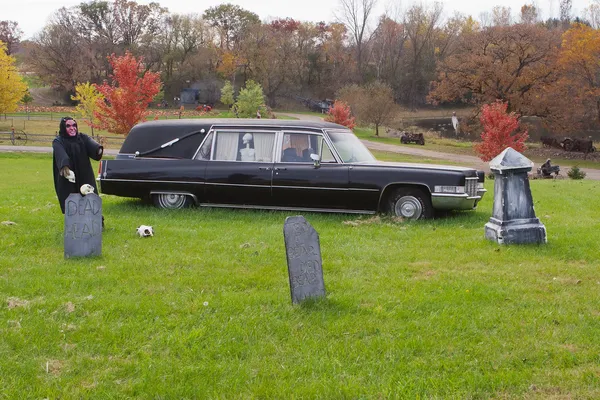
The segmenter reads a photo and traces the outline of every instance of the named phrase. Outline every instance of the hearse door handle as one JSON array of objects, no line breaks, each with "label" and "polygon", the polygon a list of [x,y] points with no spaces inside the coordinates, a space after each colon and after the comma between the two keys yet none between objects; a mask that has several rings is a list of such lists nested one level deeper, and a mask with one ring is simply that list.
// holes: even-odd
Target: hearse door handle
[{"label": "hearse door handle", "polygon": [[271,167],[259,167],[259,170],[268,171],[272,170],[271,169]]},{"label": "hearse door handle", "polygon": [[287,168],[283,167],[276,167],[273,169],[277,171],[282,170],[287,170]]}]

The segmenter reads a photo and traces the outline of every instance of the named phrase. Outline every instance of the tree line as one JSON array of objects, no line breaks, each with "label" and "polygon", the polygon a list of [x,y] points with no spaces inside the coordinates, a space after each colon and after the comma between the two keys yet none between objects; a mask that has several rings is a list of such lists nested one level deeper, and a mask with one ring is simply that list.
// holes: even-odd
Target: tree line
[{"label": "tree line", "polygon": [[[265,22],[254,13],[232,4],[224,4],[206,9],[201,15],[173,14],[156,2],[145,5],[125,0],[103,1],[95,0],[72,7],[59,9],[33,40],[20,43],[23,66],[57,89],[72,93],[77,84],[83,82],[101,83],[112,74],[108,56],[128,52],[143,59],[143,69],[160,73],[166,98],[174,97],[191,82],[205,81],[214,87],[213,102],[220,99],[220,87],[227,81],[239,89],[250,79],[262,85],[267,104],[272,107],[283,97],[306,96],[316,98],[335,98],[352,92],[357,86],[365,88],[363,94],[379,87],[389,92],[396,103],[412,109],[429,104],[489,104],[499,99],[508,103],[508,110],[524,115],[537,116],[555,130],[597,129],[600,119],[600,34],[600,0],[594,0],[581,17],[571,16],[571,0],[560,0],[560,17],[541,20],[541,10],[532,4],[523,4],[516,19],[508,7],[497,6],[477,19],[457,13],[447,18],[440,3],[413,5],[400,15],[373,15],[376,0],[340,0],[336,22],[301,22],[288,17]],[[18,42],[18,26],[3,20],[0,24],[0,39],[6,43],[9,54]]]}]

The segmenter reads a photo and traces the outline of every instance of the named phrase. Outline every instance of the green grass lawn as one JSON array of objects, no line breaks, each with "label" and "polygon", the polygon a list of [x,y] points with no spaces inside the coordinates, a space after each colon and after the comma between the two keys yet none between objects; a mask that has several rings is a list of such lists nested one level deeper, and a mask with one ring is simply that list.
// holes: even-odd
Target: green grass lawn
[{"label": "green grass lawn", "polygon": [[[0,398],[396,398],[600,398],[600,282],[597,233],[600,229],[600,181],[542,180],[531,182],[537,215],[547,227],[548,245],[500,246],[483,239],[483,227],[491,215],[493,180],[486,183],[489,192],[476,211],[457,213],[431,221],[404,223],[385,217],[315,214],[303,214],[320,234],[327,299],[298,306],[291,305],[283,237],[283,220],[296,213],[206,209],[165,212],[135,200],[103,196],[103,211],[107,221],[101,258],[63,260],[63,220],[52,185],[51,156],[0,153],[0,221],[14,221],[16,225],[0,225]],[[134,234],[140,224],[153,225],[156,236],[142,240]]]},{"label": "green grass lawn", "polygon": [[468,167],[472,167],[467,163],[458,163],[435,158],[425,158],[421,156],[410,155],[406,154],[390,152],[374,150],[369,150],[377,159],[382,161],[401,162],[409,162],[423,164],[453,165],[460,165]]}]

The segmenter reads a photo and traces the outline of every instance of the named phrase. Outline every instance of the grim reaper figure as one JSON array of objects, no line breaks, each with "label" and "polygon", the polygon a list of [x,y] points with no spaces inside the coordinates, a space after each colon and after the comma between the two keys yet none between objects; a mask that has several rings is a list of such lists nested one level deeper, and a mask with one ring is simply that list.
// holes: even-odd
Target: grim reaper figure
[{"label": "grim reaper figure", "polygon": [[63,117],[60,122],[58,136],[54,139],[52,144],[53,150],[53,172],[55,189],[62,213],[65,214],[65,201],[70,193],[79,193],[81,185],[90,184],[97,193],[97,189],[94,173],[91,165],[90,158],[98,161],[102,158],[103,152],[103,147],[87,135],[78,132],[77,124],[75,120],[70,117]]}]

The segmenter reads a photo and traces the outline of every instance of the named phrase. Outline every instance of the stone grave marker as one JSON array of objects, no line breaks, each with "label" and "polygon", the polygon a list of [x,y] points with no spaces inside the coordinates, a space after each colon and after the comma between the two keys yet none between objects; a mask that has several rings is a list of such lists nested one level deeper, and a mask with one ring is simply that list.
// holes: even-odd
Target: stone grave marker
[{"label": "stone grave marker", "polygon": [[78,193],[71,193],[65,202],[64,246],[64,258],[79,257],[100,256],[102,248],[102,201],[98,195],[94,193],[83,196]]},{"label": "stone grave marker", "polygon": [[285,243],[289,278],[292,302],[297,303],[309,298],[315,298],[324,297],[326,294],[323,276],[319,237],[318,233],[303,216],[295,216],[291,217],[287,217],[284,224],[284,239]]},{"label": "stone grave marker", "polygon": [[486,238],[499,244],[541,244],[546,243],[547,239],[545,227],[536,216],[527,173],[533,169],[533,162],[512,148],[508,147],[490,162],[490,168],[494,174],[494,193],[493,214],[489,221],[484,228]]}]

